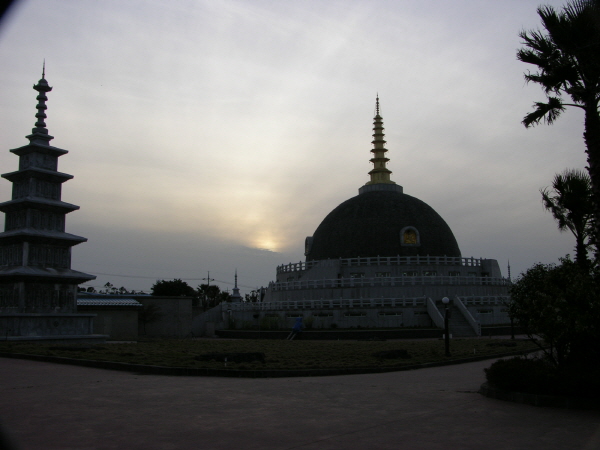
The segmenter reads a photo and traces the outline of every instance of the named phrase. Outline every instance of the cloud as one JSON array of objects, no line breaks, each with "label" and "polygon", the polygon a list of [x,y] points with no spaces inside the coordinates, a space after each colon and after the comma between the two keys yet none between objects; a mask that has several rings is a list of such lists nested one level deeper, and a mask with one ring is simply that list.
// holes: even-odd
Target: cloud
[{"label": "cloud", "polygon": [[[553,126],[525,130],[519,122],[535,101],[544,97],[539,88],[525,85],[521,74],[528,68],[515,60],[519,30],[539,27],[533,2],[411,1],[286,2],[229,0],[220,2],[189,0],[168,3],[132,1],[79,2],[29,0],[16,8],[0,34],[0,61],[6,69],[1,87],[0,117],[7,131],[0,136],[0,162],[7,171],[16,170],[18,159],[7,150],[22,145],[35,120],[35,93],[30,87],[40,76],[42,59],[46,58],[47,78],[54,89],[49,95],[47,124],[57,146],[71,151],[59,160],[59,169],[76,177],[64,185],[63,199],[82,207],[67,217],[67,231],[90,238],[74,250],[73,268],[122,275],[124,282],[148,289],[152,278],[202,278],[207,270],[219,280],[231,280],[236,266],[246,286],[260,286],[275,278],[276,265],[302,260],[304,237],[312,234],[325,215],[354,194],[368,178],[375,93],[380,94],[393,180],[437,210],[453,229],[464,255],[509,260],[519,272],[538,260],[555,259],[572,250],[570,236],[558,233],[551,218],[540,207],[538,190],[566,167],[585,167],[581,115],[570,110]],[[11,195],[10,182],[0,183],[0,198],[7,200]]]}]

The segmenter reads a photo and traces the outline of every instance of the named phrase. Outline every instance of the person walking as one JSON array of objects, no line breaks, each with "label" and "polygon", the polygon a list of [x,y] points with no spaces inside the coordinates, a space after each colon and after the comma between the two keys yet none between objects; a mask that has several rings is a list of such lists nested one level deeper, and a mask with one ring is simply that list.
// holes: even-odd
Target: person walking
[{"label": "person walking", "polygon": [[292,340],[298,336],[299,336],[302,331],[304,327],[303,323],[302,322],[302,317],[301,317],[296,318],[296,319],[291,332],[286,339],[288,340]]}]

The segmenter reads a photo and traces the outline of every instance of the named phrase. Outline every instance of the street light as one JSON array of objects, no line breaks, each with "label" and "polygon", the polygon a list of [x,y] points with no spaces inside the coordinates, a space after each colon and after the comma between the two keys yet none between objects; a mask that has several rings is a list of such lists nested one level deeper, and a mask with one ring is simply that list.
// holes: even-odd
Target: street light
[{"label": "street light", "polygon": [[449,301],[450,301],[448,297],[445,297],[441,300],[445,307],[444,321],[445,335],[445,356],[450,356],[449,341],[449,322],[450,312],[448,307]]}]

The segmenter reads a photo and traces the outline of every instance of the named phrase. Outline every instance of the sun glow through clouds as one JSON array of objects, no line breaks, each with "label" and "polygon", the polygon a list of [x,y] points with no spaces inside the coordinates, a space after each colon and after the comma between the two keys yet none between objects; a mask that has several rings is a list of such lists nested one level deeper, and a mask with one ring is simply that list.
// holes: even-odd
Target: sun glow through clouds
[{"label": "sun glow through clouds", "polygon": [[250,246],[257,249],[264,250],[272,252],[277,252],[281,249],[281,245],[280,245],[278,240],[273,237],[266,236],[263,236],[252,239]]}]

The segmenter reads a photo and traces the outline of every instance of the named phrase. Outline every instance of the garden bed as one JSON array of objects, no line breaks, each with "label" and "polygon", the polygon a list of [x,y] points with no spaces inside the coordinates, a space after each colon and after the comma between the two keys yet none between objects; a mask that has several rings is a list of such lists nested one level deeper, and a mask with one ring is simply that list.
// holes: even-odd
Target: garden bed
[{"label": "garden bed", "polygon": [[[196,340],[159,340],[135,343],[110,344],[79,346],[62,346],[27,343],[0,343],[0,356],[17,357],[23,356],[50,361],[95,365],[102,364],[107,368],[119,368],[118,364],[178,369],[181,374],[191,373],[207,374],[211,371],[249,371],[254,372],[267,371],[304,371],[323,374],[343,373],[359,373],[398,370],[426,365],[436,365],[468,360],[486,359],[508,354],[527,353],[535,348],[533,344],[525,340],[485,339],[458,339],[451,341],[451,357],[444,356],[444,344],[442,340],[404,341],[297,341],[275,340],[225,340],[200,339]],[[202,358],[203,355],[257,353],[264,354],[263,358],[247,361],[224,360],[224,357]]]}]

